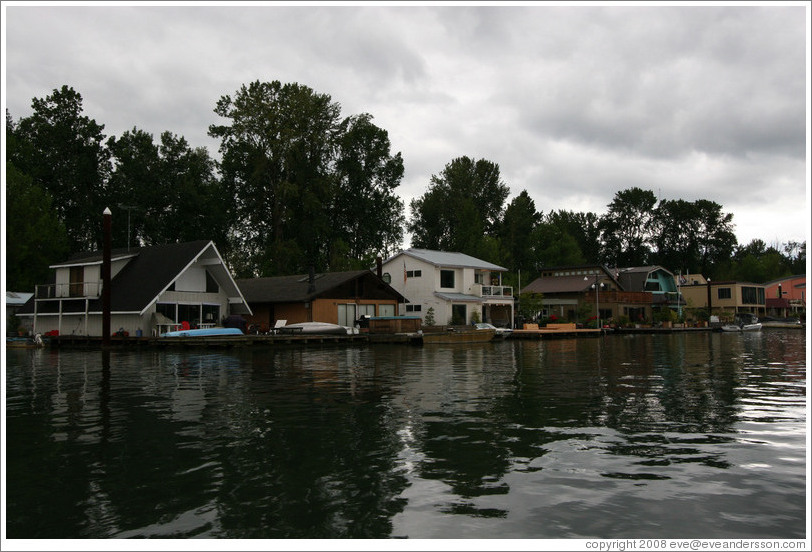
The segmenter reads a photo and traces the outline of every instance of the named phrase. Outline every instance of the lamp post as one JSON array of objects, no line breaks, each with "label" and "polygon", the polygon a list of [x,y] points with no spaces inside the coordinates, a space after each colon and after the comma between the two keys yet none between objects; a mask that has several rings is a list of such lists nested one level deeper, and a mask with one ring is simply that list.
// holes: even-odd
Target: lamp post
[{"label": "lamp post", "polygon": [[[595,283],[591,286],[595,288],[596,296],[596,313],[597,327],[600,331],[602,329],[600,317],[599,306],[599,282],[598,284],[599,277],[599,273],[595,273]],[[585,276],[583,281],[588,281],[589,277]]]}]

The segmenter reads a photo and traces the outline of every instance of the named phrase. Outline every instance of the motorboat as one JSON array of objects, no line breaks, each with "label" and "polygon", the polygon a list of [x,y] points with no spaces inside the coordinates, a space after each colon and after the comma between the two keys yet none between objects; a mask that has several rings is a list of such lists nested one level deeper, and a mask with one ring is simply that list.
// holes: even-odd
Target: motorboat
[{"label": "motorboat", "polygon": [[477,323],[474,325],[476,330],[492,330],[496,332],[495,337],[498,338],[506,338],[510,336],[512,332],[512,329],[506,328],[500,328],[488,323]]},{"label": "motorboat", "polygon": [[760,331],[762,328],[762,323],[758,321],[758,318],[754,315],[750,313],[740,313],[735,315],[733,323],[721,326],[721,331],[728,332]]},{"label": "motorboat", "polygon": [[435,332],[422,332],[422,342],[425,344],[443,344],[466,343],[488,342],[493,340],[496,335],[495,329],[470,329],[460,330],[453,328],[445,331]]},{"label": "motorboat", "polygon": [[161,334],[161,337],[170,338],[199,337],[213,337],[236,336],[242,336],[245,334],[238,328],[234,328],[217,327],[213,328],[185,329],[182,330],[172,331]]},{"label": "motorboat", "polygon": [[301,323],[288,324],[275,329],[276,333],[283,334],[289,333],[294,334],[300,333],[305,334],[351,335],[355,335],[359,333],[358,328],[345,326],[326,322],[303,322]]}]

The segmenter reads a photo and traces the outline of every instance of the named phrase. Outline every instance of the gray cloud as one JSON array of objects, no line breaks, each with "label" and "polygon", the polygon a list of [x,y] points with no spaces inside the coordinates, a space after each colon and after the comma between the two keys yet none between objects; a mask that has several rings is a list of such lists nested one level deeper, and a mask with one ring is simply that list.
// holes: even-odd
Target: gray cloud
[{"label": "gray cloud", "polygon": [[454,158],[465,155],[497,162],[514,195],[527,188],[540,209],[589,210],[601,214],[617,192],[633,185],[652,190],[663,198],[711,199],[733,213],[740,239],[807,239],[810,208],[801,209],[798,200],[808,194],[806,167],[807,6],[652,6],[608,7],[556,6],[252,6],[6,6],[6,85],[3,101],[15,119],[29,114],[31,100],[67,83],[83,95],[86,114],[104,125],[108,136],[136,127],[156,134],[168,129],[216,155],[218,144],[206,135],[217,99],[254,80],[300,82],[340,103],[344,116],[368,111],[389,134],[394,151],[403,152],[406,174],[400,192],[405,202],[424,193],[430,178]]}]

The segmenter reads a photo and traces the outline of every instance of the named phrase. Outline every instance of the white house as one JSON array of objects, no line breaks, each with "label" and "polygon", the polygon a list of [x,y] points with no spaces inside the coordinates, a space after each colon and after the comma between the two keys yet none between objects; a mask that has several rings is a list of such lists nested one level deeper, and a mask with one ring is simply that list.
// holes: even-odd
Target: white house
[{"label": "white house", "polygon": [[400,315],[416,315],[425,318],[429,308],[433,308],[435,324],[442,325],[454,323],[470,324],[475,312],[482,321],[505,327],[512,327],[514,299],[512,287],[502,285],[502,275],[507,269],[485,261],[460,253],[411,248],[403,251],[384,261],[382,266],[383,278],[409,302],[400,305]]},{"label": "white house", "polygon": [[[192,326],[203,327],[219,325],[226,316],[233,314],[250,314],[250,309],[212,241],[200,241],[139,248],[113,250],[111,256],[111,334],[123,330],[132,336],[157,334],[168,330],[170,325],[186,321]],[[54,283],[36,286],[35,295],[16,313],[35,334],[56,331],[61,335],[102,336],[102,251],[74,255],[66,261],[49,267],[54,270]]]}]

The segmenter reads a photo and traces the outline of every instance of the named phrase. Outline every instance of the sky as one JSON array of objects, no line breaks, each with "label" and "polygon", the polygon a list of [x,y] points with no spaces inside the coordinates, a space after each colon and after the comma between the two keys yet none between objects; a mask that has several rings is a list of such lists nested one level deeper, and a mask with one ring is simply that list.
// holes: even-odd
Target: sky
[{"label": "sky", "polygon": [[218,158],[219,142],[207,135],[209,125],[226,122],[213,113],[217,100],[256,80],[303,84],[341,104],[341,117],[369,113],[376,125],[388,131],[392,153],[402,153],[406,173],[397,192],[405,204],[427,192],[430,180],[455,158],[464,156],[496,162],[512,199],[526,189],[540,213],[561,209],[603,215],[618,192],[634,187],[652,191],[659,199],[712,200],[733,216],[734,229],[740,245],[759,238],[769,245],[807,240],[810,229],[809,114],[809,2],[737,4],[469,3],[260,3],[67,3],[3,2],[3,104],[15,121],[31,114],[31,101],[67,84],[82,95],[85,115],[104,125],[105,136],[117,136],[136,127],[158,136],[167,129]]}]

